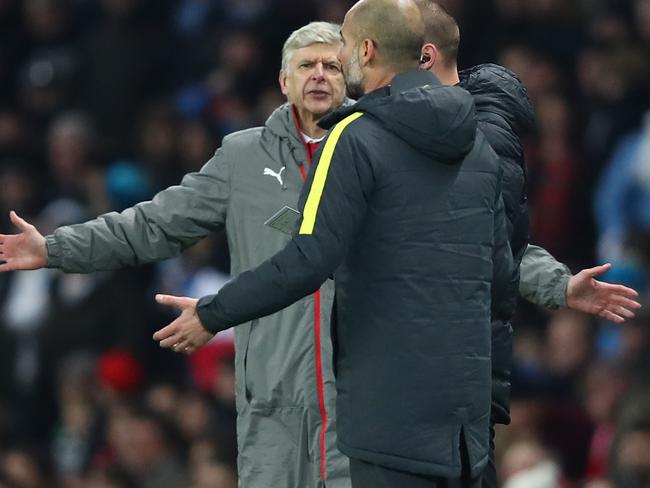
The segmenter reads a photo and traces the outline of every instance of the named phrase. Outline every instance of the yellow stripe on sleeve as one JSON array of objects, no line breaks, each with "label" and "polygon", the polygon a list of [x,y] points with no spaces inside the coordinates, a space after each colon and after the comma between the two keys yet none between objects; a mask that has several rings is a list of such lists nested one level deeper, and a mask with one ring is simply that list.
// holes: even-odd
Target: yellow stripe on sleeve
[{"label": "yellow stripe on sleeve", "polygon": [[310,191],[304,209],[304,217],[299,232],[302,235],[312,235],[318,210],[331,162],[336,145],[344,129],[351,123],[363,115],[363,112],[355,112],[338,123],[333,129],[327,140],[324,148],[318,163]]}]

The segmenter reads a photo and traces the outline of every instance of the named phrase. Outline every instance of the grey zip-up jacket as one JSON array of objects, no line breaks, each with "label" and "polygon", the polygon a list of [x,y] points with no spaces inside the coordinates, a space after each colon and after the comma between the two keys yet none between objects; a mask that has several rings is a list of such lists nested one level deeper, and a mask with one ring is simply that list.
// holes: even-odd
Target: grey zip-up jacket
[{"label": "grey zip-up jacket", "polygon": [[[353,108],[335,112],[324,124],[336,124],[317,154],[317,166],[301,195],[302,220],[297,233],[283,250],[253,270],[241,274],[215,294],[198,300],[197,313],[206,330],[217,331],[272,312],[315,290],[335,271],[337,302],[334,326],[339,448],[349,456],[402,471],[452,478],[460,477],[464,466],[476,477],[487,463],[490,402],[490,323],[492,303],[514,307],[517,278],[505,227],[498,158],[476,127],[475,110],[471,95],[458,87],[445,87],[429,72],[411,71],[396,75],[389,86],[365,95]],[[461,461],[465,450],[468,462]]]},{"label": "grey zip-up jacket", "polygon": [[[236,275],[261,263],[285,246],[290,237],[263,224],[284,205],[296,208],[303,181],[302,173],[309,170],[308,158],[288,104],[276,109],[264,126],[235,133],[225,137],[222,146],[199,172],[185,176],[180,185],[163,190],[149,202],[142,203],[121,213],[109,213],[87,223],[61,228],[47,238],[49,265],[70,272],[87,272],[112,269],[165,259],[176,255],[210,233],[225,226],[231,253],[232,274]],[[333,298],[333,284],[328,280],[317,295],[311,295],[275,314],[240,326],[235,330],[239,465],[240,486],[248,488],[321,488],[337,488],[350,487],[347,460],[336,448],[334,413],[335,397],[329,324]]]}]

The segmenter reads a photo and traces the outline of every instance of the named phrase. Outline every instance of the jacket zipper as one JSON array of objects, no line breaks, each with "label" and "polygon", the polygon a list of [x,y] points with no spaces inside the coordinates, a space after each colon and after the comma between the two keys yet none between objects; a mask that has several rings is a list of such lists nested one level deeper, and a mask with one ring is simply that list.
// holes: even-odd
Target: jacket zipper
[{"label": "jacket zipper", "polygon": [[[323,482],[327,479],[326,466],[326,431],[328,423],[327,411],[325,406],[324,393],[324,386],[322,360],[321,335],[321,296],[320,289],[314,293],[314,326],[316,362],[317,386],[318,399],[321,418],[321,428],[319,441],[320,449],[320,477]],[[312,154],[304,139],[299,125],[297,112],[294,106],[292,105],[293,118],[311,167],[313,163]],[[301,175],[304,183],[307,179],[307,172],[304,164],[300,164],[300,169]]]}]

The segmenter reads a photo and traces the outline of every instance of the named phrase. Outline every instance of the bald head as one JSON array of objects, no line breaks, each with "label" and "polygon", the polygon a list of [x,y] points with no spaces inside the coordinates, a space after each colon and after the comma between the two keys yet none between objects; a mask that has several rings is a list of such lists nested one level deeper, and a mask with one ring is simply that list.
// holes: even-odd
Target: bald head
[{"label": "bald head", "polygon": [[424,41],[435,45],[443,63],[448,66],[456,66],[460,40],[460,33],[458,24],[454,18],[449,14],[445,8],[435,1],[429,0],[413,0],[420,9],[425,29]]},{"label": "bald head", "polygon": [[365,39],[371,39],[376,45],[378,62],[395,71],[399,72],[417,68],[421,47],[424,41],[424,25],[420,11],[418,7],[413,0],[361,0],[352,7],[346,16],[346,23],[356,44]]}]

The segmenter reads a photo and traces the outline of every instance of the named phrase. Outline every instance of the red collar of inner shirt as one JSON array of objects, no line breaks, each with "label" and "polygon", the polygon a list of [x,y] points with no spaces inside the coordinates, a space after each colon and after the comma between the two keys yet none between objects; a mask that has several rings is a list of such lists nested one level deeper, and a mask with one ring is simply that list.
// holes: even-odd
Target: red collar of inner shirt
[{"label": "red collar of inner shirt", "polygon": [[299,136],[307,154],[310,165],[310,167],[313,163],[313,156],[319,146],[320,142],[307,142],[304,137],[302,129],[301,130],[298,114],[295,105],[291,105],[294,120]]}]

